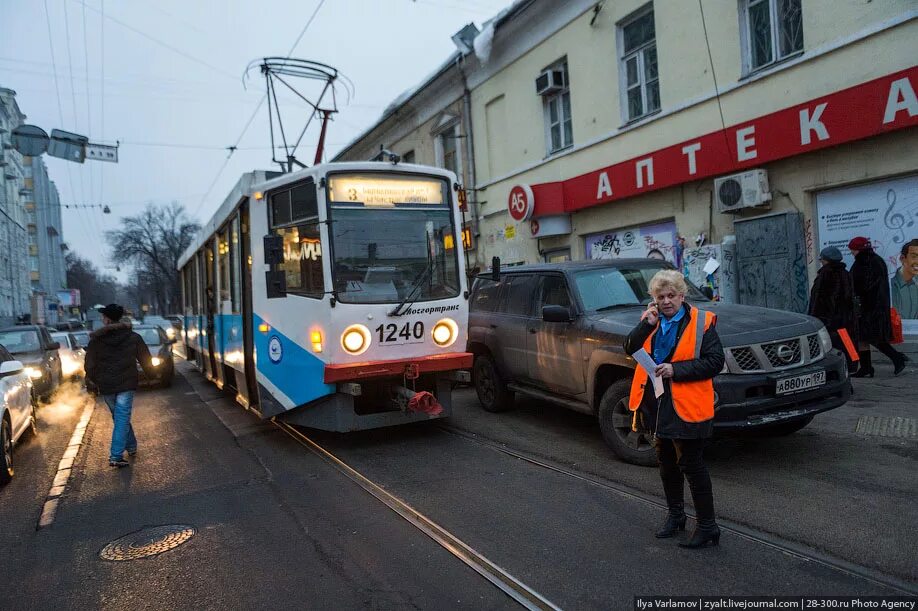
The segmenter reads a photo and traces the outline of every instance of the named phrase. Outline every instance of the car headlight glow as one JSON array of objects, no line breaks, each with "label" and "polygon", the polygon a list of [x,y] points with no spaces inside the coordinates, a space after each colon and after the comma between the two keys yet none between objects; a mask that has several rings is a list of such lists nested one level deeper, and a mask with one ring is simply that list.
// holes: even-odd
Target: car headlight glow
[{"label": "car headlight glow", "polygon": [[458,337],[458,326],[456,322],[449,318],[444,318],[439,321],[433,326],[432,333],[432,338],[435,344],[440,347],[447,347],[453,344]]},{"label": "car headlight glow", "polygon": [[819,329],[818,334],[820,340],[822,345],[823,353],[824,355],[831,351],[833,347],[831,338],[829,332],[824,326]]},{"label": "car headlight glow", "polygon": [[162,359],[159,357],[152,357],[152,362],[153,366],[157,367],[162,363]]},{"label": "car headlight glow", "polygon": [[38,368],[29,366],[25,368],[25,372],[33,379],[38,379],[43,376],[43,372]]},{"label": "car headlight glow", "polygon": [[354,324],[345,329],[341,336],[341,344],[344,350],[350,354],[355,355],[361,354],[369,348],[371,340],[370,330],[362,324]]},{"label": "car headlight glow", "polygon": [[171,327],[167,329],[166,330],[166,334],[169,339],[174,339],[175,335],[175,329]]}]

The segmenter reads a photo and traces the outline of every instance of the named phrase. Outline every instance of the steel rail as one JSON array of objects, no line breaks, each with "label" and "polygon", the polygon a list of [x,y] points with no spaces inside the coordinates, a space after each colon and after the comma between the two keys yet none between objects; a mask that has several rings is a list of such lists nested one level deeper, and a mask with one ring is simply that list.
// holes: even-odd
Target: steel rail
[{"label": "steel rail", "polygon": [[275,426],[314,453],[421,531],[482,576],[523,607],[532,610],[545,610],[560,611],[560,608],[513,576],[438,524],[360,473],[291,425],[277,420],[271,420]]},{"label": "steel rail", "polygon": [[[805,561],[810,562],[910,595],[918,594],[918,585],[869,567],[865,567],[837,557],[822,553],[805,545],[786,540],[778,536],[731,521],[719,518],[718,523],[722,530]],[[666,504],[647,494],[634,490],[623,484],[616,484],[548,462],[490,440],[483,439],[474,434],[446,424],[440,424],[438,429],[531,464],[611,491],[628,498],[665,510]],[[685,511],[689,516],[696,517],[691,512]]]}]

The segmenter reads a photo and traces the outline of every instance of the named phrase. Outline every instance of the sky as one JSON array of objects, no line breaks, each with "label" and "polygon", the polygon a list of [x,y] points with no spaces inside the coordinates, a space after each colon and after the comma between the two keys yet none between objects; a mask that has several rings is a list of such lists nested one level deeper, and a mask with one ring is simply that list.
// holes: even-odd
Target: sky
[{"label": "sky", "polygon": [[[339,89],[338,110],[327,134],[326,159],[374,124],[391,101],[431,73],[456,49],[449,37],[471,21],[479,26],[507,6],[511,0],[107,0],[0,0],[0,86],[15,90],[27,123],[84,134],[94,143],[120,143],[118,164],[87,160],[83,165],[45,156],[50,176],[60,191],[63,210],[63,235],[70,248],[122,281],[127,278],[125,267],[116,272],[117,254],[109,251],[103,232],[118,227],[120,218],[140,213],[147,203],[163,204],[178,201],[200,222],[209,219],[242,173],[256,169],[272,169],[267,104],[257,108],[264,95],[264,82],[256,65],[244,83],[243,75],[250,62],[266,56],[286,56],[310,19],[315,15],[291,56],[332,65],[355,84],[350,101]],[[299,132],[308,116],[308,107],[289,93],[277,92],[287,130]],[[296,157],[311,164],[318,136],[318,122],[313,123]],[[318,93],[313,83],[300,91],[314,99]],[[238,149],[230,156],[227,147],[238,143]],[[103,214],[100,205],[109,205],[111,214]]]}]

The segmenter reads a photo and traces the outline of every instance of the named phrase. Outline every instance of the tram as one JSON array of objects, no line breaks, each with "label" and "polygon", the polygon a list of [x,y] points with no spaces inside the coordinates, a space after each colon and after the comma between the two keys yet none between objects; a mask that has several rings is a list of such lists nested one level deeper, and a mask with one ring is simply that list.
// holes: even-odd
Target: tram
[{"label": "tram", "polygon": [[187,358],[219,387],[233,394],[239,403],[266,418],[273,417],[312,428],[344,432],[445,417],[451,413],[451,388],[456,381],[467,381],[473,356],[466,352],[468,292],[461,236],[461,190],[453,173],[439,168],[386,162],[343,162],[322,164],[288,174],[260,171],[245,173],[178,262],[183,288],[184,326],[182,337]]}]

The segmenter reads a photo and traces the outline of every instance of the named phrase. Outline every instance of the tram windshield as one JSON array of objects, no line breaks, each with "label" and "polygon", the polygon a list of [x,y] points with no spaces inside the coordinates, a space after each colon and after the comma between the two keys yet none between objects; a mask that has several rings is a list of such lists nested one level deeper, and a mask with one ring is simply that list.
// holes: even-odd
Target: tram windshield
[{"label": "tram windshield", "polygon": [[399,303],[410,295],[413,301],[441,299],[458,296],[460,288],[455,231],[450,203],[448,182],[438,178],[365,174],[361,175],[335,175],[329,178],[330,228],[333,255],[332,267],[337,298],[344,303]]}]

